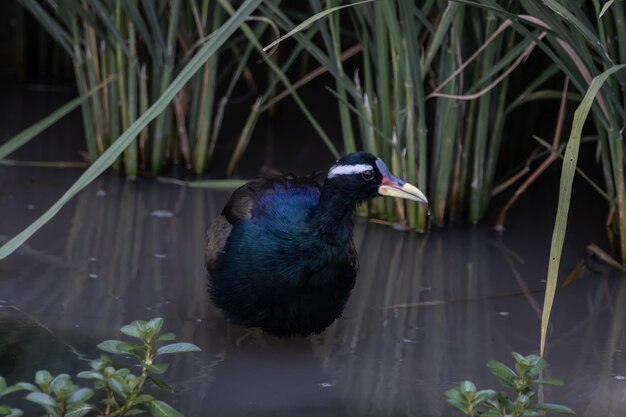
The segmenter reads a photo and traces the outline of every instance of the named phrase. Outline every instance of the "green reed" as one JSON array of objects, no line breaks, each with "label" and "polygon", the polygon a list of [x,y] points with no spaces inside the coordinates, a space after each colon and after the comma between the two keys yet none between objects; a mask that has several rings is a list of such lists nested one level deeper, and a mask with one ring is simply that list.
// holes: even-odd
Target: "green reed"
[{"label": "green reed", "polygon": [[5,258],[14,251],[31,236],[35,233],[80,191],[107,169],[111,167],[128,146],[140,135],[149,124],[153,120],[164,111],[193,77],[202,67],[207,60],[217,52],[236,30],[259,6],[262,0],[246,0],[214,34],[210,39],[197,50],[161,96],[141,114],[141,116],[108,147],[58,200],[44,213],[24,230],[0,247],[0,259]]},{"label": "green reed", "polygon": [[[194,0],[187,2],[180,1],[98,0],[89,1],[69,0],[61,7],[55,7],[53,2],[46,6],[34,0],[24,0],[20,3],[38,20],[60,46],[73,60],[77,87],[82,96],[106,79],[115,78],[115,85],[107,86],[82,104],[85,140],[89,160],[93,162],[153,103],[163,94],[193,55],[227,19],[226,7],[217,0]],[[211,57],[178,95],[169,107],[126,149],[122,158],[114,163],[114,167],[122,166],[128,176],[135,177],[140,170],[156,173],[169,163],[181,161],[197,173],[205,171],[212,156],[224,113],[225,103],[220,108],[215,104],[221,55],[232,53],[236,59],[249,59],[249,53],[240,53],[241,45],[235,39],[223,47],[221,52]],[[261,37],[268,26],[267,22],[255,22],[254,36]],[[237,71],[230,84],[236,83],[240,79],[242,71]]]},{"label": "green reed", "polygon": [[[309,0],[306,15],[311,16],[302,23],[302,7],[274,0],[263,3],[253,25],[243,24],[243,35],[210,58],[153,124],[145,127],[114,166],[121,164],[131,177],[141,170],[156,172],[168,162],[182,162],[200,173],[210,164],[230,96],[243,74],[251,73],[247,63],[257,51],[270,70],[266,90],[258,93],[243,123],[226,171],[230,176],[247,148],[261,114],[272,110],[279,99],[290,94],[333,155],[340,153],[296,90],[311,79],[309,73],[294,83],[285,74],[297,60],[307,64],[310,59],[334,77],[334,86],[328,89],[337,99],[343,141],[342,153],[364,148],[389,161],[393,171],[425,190],[431,201],[432,221],[439,226],[466,213],[472,223],[484,217],[492,197],[526,176],[535,157],[531,155],[524,169],[496,185],[498,170],[507,149],[519,149],[520,140],[532,139],[532,132],[514,132],[507,127],[522,103],[561,97],[576,101],[581,97],[540,88],[562,71],[580,93],[585,92],[592,77],[626,58],[626,30],[623,23],[624,2],[614,2],[603,7],[598,0],[584,4],[534,0],[508,1],[427,0],[419,4],[402,0],[356,2]],[[82,103],[88,157],[92,162],[162,94],[185,63],[234,10],[226,0],[156,1],[125,0],[74,2],[74,8],[54,9],[31,0],[20,0],[73,59],[79,92],[83,95],[108,78],[117,80]],[[599,142],[612,235],[626,236],[626,197],[623,174],[624,75],[615,75],[600,92],[601,98],[592,108]],[[428,209],[421,204],[375,200],[369,208],[373,215],[423,231],[429,226]],[[260,40],[270,23],[281,31],[297,40],[297,46],[279,58],[262,50]],[[226,79],[228,86],[222,97],[217,97],[216,85],[225,53],[236,58]],[[534,51],[542,51],[548,56],[525,77],[517,71]],[[533,175],[529,176],[501,212],[501,226],[508,207],[548,165],[559,158],[553,156]],[[626,260],[626,243],[619,241],[621,256]]]},{"label": "green reed", "polygon": [[[296,26],[286,13],[268,4],[262,11],[306,48],[309,53],[334,76],[336,86],[332,93],[337,97],[345,152],[361,148],[377,154],[389,161],[396,172],[428,192],[435,223],[439,225],[467,210],[471,221],[476,223],[484,216],[493,188],[509,101],[507,75],[519,65],[531,41],[503,26],[504,20],[491,11],[467,7],[462,4],[440,0],[432,0],[417,4],[401,0],[345,3],[310,0],[311,11],[318,17],[314,22],[320,33],[320,43],[313,43],[303,35],[304,25]],[[395,222],[407,222],[409,227],[424,230],[428,227],[427,208],[410,202],[400,205],[388,202],[373,202],[371,209],[374,214]],[[355,74],[346,74],[341,52],[355,46],[353,36],[362,49]],[[347,6],[348,17],[340,18],[339,9]],[[340,24],[351,36],[341,35]]]},{"label": "green reed", "polygon": [[[543,38],[536,44],[561,72],[570,80],[573,87],[581,94],[587,91],[593,78],[620,63],[626,62],[626,29],[624,25],[625,7],[623,1],[609,2],[602,4],[597,0],[589,2],[569,2],[522,0],[515,9],[494,0],[479,2],[462,2],[490,10],[497,15],[512,21],[513,28],[523,36],[534,41]],[[605,194],[608,198],[609,213],[607,220],[610,231],[610,238],[616,252],[620,254],[622,261],[626,260],[626,210],[626,192],[624,176],[623,137],[623,127],[626,120],[626,111],[624,111],[626,75],[619,72],[605,82],[591,110],[598,139],[600,155],[604,177]]]}]

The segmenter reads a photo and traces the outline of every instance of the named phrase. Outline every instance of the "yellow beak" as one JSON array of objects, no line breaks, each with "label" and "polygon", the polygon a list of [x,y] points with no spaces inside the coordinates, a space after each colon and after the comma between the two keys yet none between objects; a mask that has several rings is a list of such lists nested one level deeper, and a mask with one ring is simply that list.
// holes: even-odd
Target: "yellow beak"
[{"label": "yellow beak", "polygon": [[404,181],[392,176],[383,176],[383,185],[380,185],[378,191],[380,195],[385,196],[396,197],[411,200],[422,203],[428,204],[428,201],[423,192],[416,187]]}]

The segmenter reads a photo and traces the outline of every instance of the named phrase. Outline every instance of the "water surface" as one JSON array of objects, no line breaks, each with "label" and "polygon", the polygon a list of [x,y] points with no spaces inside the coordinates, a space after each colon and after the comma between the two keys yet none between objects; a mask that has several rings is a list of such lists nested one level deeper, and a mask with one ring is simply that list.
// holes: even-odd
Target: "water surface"
[{"label": "water surface", "polygon": [[[548,181],[529,198],[523,197],[510,214],[507,233],[495,234],[487,224],[476,227],[458,225],[421,235],[403,233],[358,219],[354,236],[362,269],[344,316],[322,334],[304,339],[283,340],[244,330],[225,321],[208,299],[203,263],[204,232],[209,222],[219,213],[229,193],[176,187],[147,180],[128,181],[110,172],[84,190],[22,248],[0,264],[0,372],[10,383],[31,380],[35,371],[45,366],[53,372],[82,370],[86,359],[98,355],[95,345],[105,338],[120,338],[119,327],[135,319],[164,318],[167,330],[174,331],[178,339],[198,344],[203,352],[176,357],[167,377],[179,392],[166,398],[188,416],[447,416],[455,413],[443,403],[443,391],[466,378],[483,388],[496,386],[484,363],[491,358],[511,363],[510,352],[533,353],[538,349],[540,313],[555,203],[553,193],[557,178]],[[594,271],[585,270],[571,286],[558,291],[547,345],[548,375],[564,378],[566,386],[544,390],[546,401],[567,404],[581,416],[623,416],[626,412],[626,364],[624,360],[626,277],[594,262]],[[77,170],[32,169],[0,167],[0,240],[13,236],[47,209],[81,172]],[[584,246],[593,241],[604,245],[603,209],[585,184],[577,185],[561,275],[586,256]]]}]

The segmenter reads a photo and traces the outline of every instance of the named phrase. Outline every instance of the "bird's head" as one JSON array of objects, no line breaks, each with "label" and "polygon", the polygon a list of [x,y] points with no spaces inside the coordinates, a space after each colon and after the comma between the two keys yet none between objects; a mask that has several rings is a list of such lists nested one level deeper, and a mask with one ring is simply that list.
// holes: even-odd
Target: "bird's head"
[{"label": "bird's head", "polygon": [[343,195],[359,202],[371,199],[380,196],[387,196],[403,198],[423,203],[428,203],[426,196],[416,187],[393,175],[381,159],[367,152],[349,153],[337,161],[329,170],[326,181],[332,184],[334,189]]}]

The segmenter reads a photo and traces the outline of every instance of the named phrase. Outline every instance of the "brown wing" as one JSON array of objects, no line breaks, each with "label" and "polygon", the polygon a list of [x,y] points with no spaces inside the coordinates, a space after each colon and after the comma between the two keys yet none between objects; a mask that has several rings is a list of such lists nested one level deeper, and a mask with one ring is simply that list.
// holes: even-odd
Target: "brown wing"
[{"label": "brown wing", "polygon": [[228,221],[222,214],[210,225],[207,231],[207,241],[205,251],[205,260],[207,269],[212,270],[216,267],[218,256],[222,253],[233,226]]}]

